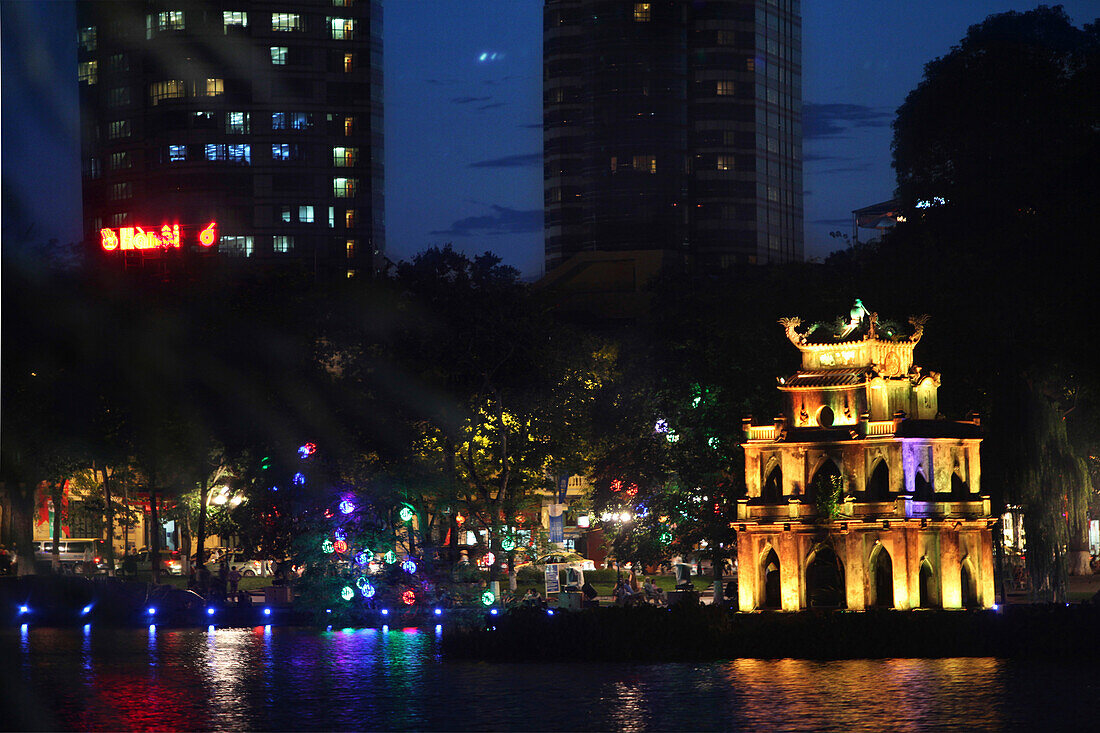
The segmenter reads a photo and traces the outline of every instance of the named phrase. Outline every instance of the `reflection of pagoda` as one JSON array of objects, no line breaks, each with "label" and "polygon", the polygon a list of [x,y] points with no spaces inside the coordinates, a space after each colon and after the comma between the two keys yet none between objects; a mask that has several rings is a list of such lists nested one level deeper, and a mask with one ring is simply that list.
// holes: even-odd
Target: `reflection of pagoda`
[{"label": "reflection of pagoda", "polygon": [[788,338],[802,353],[802,367],[794,376],[778,379],[787,412],[769,425],[756,426],[746,419],[745,465],[748,494],[738,505],[739,608],[743,611],[764,608],[794,610],[821,605],[846,608],[990,607],[994,600],[990,503],[980,494],[979,421],[951,422],[938,417],[937,394],[940,377],[912,364],[913,351],[922,334],[926,317],[909,319],[915,331],[908,337],[867,311],[857,299],[849,320],[829,329],[816,324],[801,333],[799,318],[781,319]]}]

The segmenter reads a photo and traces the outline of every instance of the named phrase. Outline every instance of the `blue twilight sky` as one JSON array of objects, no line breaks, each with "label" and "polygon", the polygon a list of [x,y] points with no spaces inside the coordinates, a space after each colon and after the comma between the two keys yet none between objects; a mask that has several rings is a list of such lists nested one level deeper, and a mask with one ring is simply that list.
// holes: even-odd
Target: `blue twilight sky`
[{"label": "blue twilight sky", "polygon": [[[386,219],[388,256],[397,261],[429,246],[449,242],[470,254],[492,249],[530,278],[542,275],[541,48],[542,0],[385,0]],[[826,2],[803,1],[803,67],[806,257],[822,257],[837,246],[829,231],[850,232],[850,210],[891,198],[894,184],[890,161],[891,120],[896,109],[920,79],[924,63],[946,52],[965,35],[967,27],[998,11],[1031,9],[1040,3],[1004,0],[830,0]],[[3,244],[8,247],[20,236],[71,241],[80,237],[79,153],[73,3],[60,0],[0,0],[3,75],[2,86]],[[1098,16],[1096,0],[1069,0],[1063,6],[1078,27]]]}]

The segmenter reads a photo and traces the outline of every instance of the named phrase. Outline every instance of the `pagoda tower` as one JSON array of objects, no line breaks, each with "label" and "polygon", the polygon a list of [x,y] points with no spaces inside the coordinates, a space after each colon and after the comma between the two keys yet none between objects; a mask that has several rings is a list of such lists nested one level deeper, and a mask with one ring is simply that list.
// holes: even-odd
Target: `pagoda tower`
[{"label": "pagoda tower", "polygon": [[965,421],[948,421],[938,412],[939,373],[923,371],[912,359],[928,317],[910,317],[911,335],[879,320],[856,299],[848,319],[833,326],[811,325],[803,330],[800,318],[781,318],[787,337],[802,354],[801,370],[777,380],[785,411],[768,425],[753,425],[751,417],[744,421],[747,496],[739,501],[735,528],[738,532],[739,608],[795,610],[816,607],[859,609],[882,607],[899,609],[989,607],[994,603],[991,506],[980,486],[980,421],[976,414]]}]

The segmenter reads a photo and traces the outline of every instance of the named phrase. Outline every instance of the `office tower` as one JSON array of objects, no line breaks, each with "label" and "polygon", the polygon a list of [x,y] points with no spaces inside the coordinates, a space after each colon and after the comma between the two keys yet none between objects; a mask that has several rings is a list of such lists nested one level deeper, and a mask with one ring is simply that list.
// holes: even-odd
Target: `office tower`
[{"label": "office tower", "polygon": [[97,2],[77,2],[79,45],[78,55],[82,124],[82,160],[85,239],[100,257],[113,258],[129,266],[172,268],[212,258],[258,271],[292,264],[324,277],[370,276],[384,249],[383,154],[382,6],[380,0],[300,0],[284,2],[258,0]]},{"label": "office tower", "polygon": [[660,250],[683,264],[706,269],[803,259],[801,143],[801,28],[799,0],[719,0],[632,2],[617,0],[546,0],[544,8],[544,125],[545,248],[547,272],[581,251]]}]

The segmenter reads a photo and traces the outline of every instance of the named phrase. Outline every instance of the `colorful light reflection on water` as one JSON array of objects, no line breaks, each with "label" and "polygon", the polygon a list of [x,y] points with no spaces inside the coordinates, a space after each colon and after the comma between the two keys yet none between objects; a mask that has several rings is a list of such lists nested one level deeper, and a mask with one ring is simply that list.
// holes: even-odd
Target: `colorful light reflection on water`
[{"label": "colorful light reflection on water", "polygon": [[1091,701],[1100,693],[1100,674],[1094,669],[989,659],[803,661],[799,660],[744,660],[691,664],[496,664],[441,661],[438,652],[440,628],[301,630],[260,626],[249,629],[99,629],[94,627],[62,630],[33,628],[0,630],[0,650],[8,662],[0,671],[1,709],[19,712],[11,727],[105,730],[376,729],[467,730],[471,729],[620,730],[920,730],[959,727],[971,730],[1036,729],[1092,723]]}]

